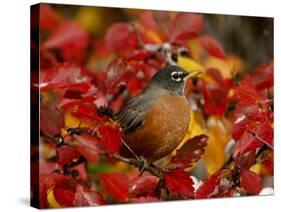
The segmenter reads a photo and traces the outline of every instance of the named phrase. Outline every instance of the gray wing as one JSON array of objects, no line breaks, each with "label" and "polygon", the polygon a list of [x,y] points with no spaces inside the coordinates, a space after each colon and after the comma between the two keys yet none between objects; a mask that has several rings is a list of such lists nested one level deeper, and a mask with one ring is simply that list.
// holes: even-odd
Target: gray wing
[{"label": "gray wing", "polygon": [[154,104],[155,100],[151,100],[154,98],[151,98],[144,93],[140,95],[133,98],[129,101],[127,103],[120,112],[115,115],[114,118],[121,126],[123,130],[124,133],[127,134],[134,131],[138,128],[142,127],[143,125],[145,113],[147,110],[149,108]]}]

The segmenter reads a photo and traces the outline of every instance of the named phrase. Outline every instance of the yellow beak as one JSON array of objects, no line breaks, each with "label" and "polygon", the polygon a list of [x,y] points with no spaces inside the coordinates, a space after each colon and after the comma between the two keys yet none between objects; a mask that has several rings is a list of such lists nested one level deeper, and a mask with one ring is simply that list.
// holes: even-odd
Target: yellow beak
[{"label": "yellow beak", "polygon": [[194,71],[189,74],[184,78],[187,80],[188,80],[192,78],[194,78],[201,74],[202,73],[204,72],[202,71],[198,70],[200,71]]}]

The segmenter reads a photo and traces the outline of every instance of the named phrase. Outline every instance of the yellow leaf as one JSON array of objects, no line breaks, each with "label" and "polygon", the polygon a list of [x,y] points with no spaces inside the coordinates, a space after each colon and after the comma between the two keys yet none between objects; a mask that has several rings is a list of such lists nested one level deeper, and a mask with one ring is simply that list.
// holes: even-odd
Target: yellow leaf
[{"label": "yellow leaf", "polygon": [[54,146],[49,145],[48,143],[42,142],[43,140],[42,136],[40,139],[40,149],[42,149],[41,154],[42,152],[41,156],[43,156],[45,158],[49,158],[55,155],[56,153],[53,147]]},{"label": "yellow leaf", "polygon": [[150,39],[152,43],[159,44],[163,43],[163,42],[159,33],[152,30],[150,30],[146,28],[145,28],[140,24],[138,22],[134,22],[133,24],[136,29],[143,34],[148,38]]},{"label": "yellow leaf", "polygon": [[224,78],[228,79],[233,77],[234,76],[238,73],[242,71],[244,65],[242,60],[239,58],[235,56],[229,55],[227,55],[225,59],[222,59],[210,56],[204,61],[204,67],[205,65],[206,69],[211,68],[218,68]]},{"label": "yellow leaf", "polygon": [[195,61],[199,62],[200,60],[201,51],[202,47],[199,44],[197,39],[191,39],[187,41],[187,45],[191,56]]},{"label": "yellow leaf", "polygon": [[43,91],[45,92],[40,92],[40,94],[43,98],[46,102],[47,101],[55,102],[59,99],[58,98],[54,93],[55,92],[49,91]]},{"label": "yellow leaf", "polygon": [[104,27],[104,23],[102,20],[102,13],[103,13],[102,9],[93,7],[80,7],[77,13],[75,18],[77,22],[78,22],[88,31],[93,32],[97,32],[103,28]]},{"label": "yellow leaf", "polygon": [[230,129],[229,125],[230,125],[229,121],[223,118],[217,118],[219,117],[210,116],[207,122],[208,134],[207,134],[209,137],[208,144],[205,150],[205,153],[203,157],[205,162],[208,174],[212,174],[216,172],[224,163],[225,161],[224,150],[226,145],[230,138]]},{"label": "yellow leaf", "polygon": [[70,111],[67,111],[65,114],[65,127],[68,128],[72,128],[80,126],[81,127],[91,127],[93,126],[93,122],[89,120],[88,121],[86,120],[82,120],[72,115]]},{"label": "yellow leaf", "polygon": [[186,57],[179,56],[178,59],[178,60],[177,64],[181,67],[189,71],[203,71],[206,69],[194,60]]},{"label": "yellow leaf", "polygon": [[47,192],[47,201],[48,203],[50,208],[61,208],[61,206],[56,200],[54,195],[53,188],[50,188]]},{"label": "yellow leaf", "polygon": [[257,163],[253,165],[250,169],[250,171],[252,171],[259,175],[262,173],[262,168],[263,168],[261,163]]},{"label": "yellow leaf", "polygon": [[205,126],[204,119],[201,113],[196,111],[191,111],[190,116],[190,122],[188,131],[185,136],[183,140],[184,141],[188,140],[188,139],[193,137],[197,135],[203,134],[204,132]]},{"label": "yellow leaf", "polygon": [[158,34],[153,31],[149,30],[145,30],[144,33],[145,31],[146,36],[150,38],[152,42],[156,43],[157,44],[161,44],[162,42],[161,38],[158,36]]}]

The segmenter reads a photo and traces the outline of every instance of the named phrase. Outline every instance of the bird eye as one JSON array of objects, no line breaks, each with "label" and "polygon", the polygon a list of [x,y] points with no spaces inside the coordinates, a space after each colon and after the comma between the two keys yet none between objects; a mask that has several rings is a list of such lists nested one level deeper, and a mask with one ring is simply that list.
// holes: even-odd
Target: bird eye
[{"label": "bird eye", "polygon": [[178,82],[182,80],[182,78],[180,72],[172,72],[171,75],[171,79]]}]

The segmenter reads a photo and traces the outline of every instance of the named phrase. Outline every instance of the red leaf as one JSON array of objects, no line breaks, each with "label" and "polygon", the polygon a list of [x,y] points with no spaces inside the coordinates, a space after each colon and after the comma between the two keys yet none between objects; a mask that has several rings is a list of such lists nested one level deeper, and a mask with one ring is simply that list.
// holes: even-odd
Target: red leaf
[{"label": "red leaf", "polygon": [[238,140],[244,133],[247,127],[249,121],[246,116],[245,114],[239,113],[235,113],[234,116],[233,125],[232,134],[232,138],[236,140]]},{"label": "red leaf", "polygon": [[64,175],[55,173],[53,172],[54,173],[44,175],[44,176],[42,175],[43,179],[39,181],[43,184],[41,185],[45,188],[43,190],[47,191],[49,189],[57,185],[64,184],[66,182],[72,182],[72,178],[69,176]]},{"label": "red leaf", "polygon": [[226,90],[216,86],[213,85],[215,84],[203,84],[203,93],[205,106],[204,108],[207,113],[213,115],[220,116],[224,115],[225,112],[228,106],[228,100]]},{"label": "red leaf", "polygon": [[180,168],[184,168],[196,162],[200,159],[204,152],[204,149],[207,145],[208,136],[207,136],[203,134],[194,137],[185,142],[183,146],[178,150],[172,161],[176,166]]},{"label": "red leaf", "polygon": [[159,29],[159,25],[158,24],[155,20],[153,16],[153,13],[150,11],[144,11],[144,13],[143,11],[139,17],[139,20],[141,24],[142,24],[144,28],[149,29],[155,31],[157,31]]},{"label": "red leaf", "polygon": [[105,37],[105,41],[108,48],[117,53],[122,53],[135,49],[137,45],[137,37],[133,30],[132,26],[130,24],[124,23],[114,23],[107,31]]},{"label": "red leaf", "polygon": [[101,138],[101,143],[104,147],[108,154],[112,155],[113,154],[117,152],[119,152],[120,147],[122,143],[122,134],[119,128],[115,126],[104,125],[100,125],[97,129],[97,131],[98,133]]},{"label": "red leaf", "polygon": [[128,81],[128,80],[133,78],[134,77],[136,73],[136,69],[134,66],[127,63],[122,60],[113,60],[109,65],[107,69],[107,78],[105,82],[108,92],[115,88],[121,85],[125,85]]},{"label": "red leaf", "polygon": [[41,159],[38,167],[40,167],[40,174],[51,174],[55,169],[55,165],[57,164],[50,162],[49,162],[45,160]]},{"label": "red leaf", "polygon": [[87,31],[81,27],[78,23],[71,21],[64,21],[56,28],[52,34],[44,44],[43,42],[43,48],[48,49],[58,49],[60,50],[59,54],[63,57],[64,61],[70,62],[73,63],[81,63],[85,59],[86,53],[86,47],[88,46],[89,42],[89,35]]},{"label": "red leaf", "polygon": [[94,137],[88,134],[84,134],[82,135],[73,135],[77,142],[79,152],[89,161],[93,163],[97,163],[99,158],[101,151],[98,146],[98,140]]},{"label": "red leaf", "polygon": [[[236,140],[240,139],[246,130],[253,130],[256,126],[258,124],[265,122],[269,122],[269,123],[273,122],[273,119],[272,112],[267,105],[262,106],[258,105],[244,105],[238,104],[237,106],[236,104],[236,109],[234,114],[233,123],[232,137]],[[266,119],[265,118],[270,120],[264,120]]]},{"label": "red leaf", "polygon": [[126,60],[131,61],[135,60],[138,61],[142,61],[148,58],[152,55],[152,53],[147,51],[148,50],[140,49],[139,50],[135,50],[127,55]]},{"label": "red leaf", "polygon": [[76,190],[75,199],[75,206],[93,206],[104,205],[105,203],[104,199],[103,198],[100,194],[95,191],[91,190],[87,190],[89,189],[83,187],[82,185],[78,185]]},{"label": "red leaf", "polygon": [[58,108],[60,108],[66,110],[72,108],[72,107],[77,105],[81,102],[80,101],[79,99],[75,99],[63,98],[60,102],[58,106]]},{"label": "red leaf", "polygon": [[[51,89],[59,88],[62,89],[67,88],[73,90],[78,90],[82,92],[86,92],[90,87],[90,85],[91,79],[86,75],[84,70],[81,68],[77,66],[64,63],[65,64],[59,64],[50,69],[44,72],[46,72],[46,73],[42,78],[40,86],[40,90],[43,91]],[[42,72],[39,74],[42,76],[41,74]]]},{"label": "red leaf", "polygon": [[210,55],[220,58],[225,58],[225,54],[223,49],[220,44],[219,44],[217,40],[215,40],[212,36],[208,35],[203,35],[198,38],[199,42],[206,50]]},{"label": "red leaf", "polygon": [[111,101],[110,106],[111,110],[112,108],[113,114],[116,114],[119,110],[120,112],[120,110],[125,103],[125,100],[123,96],[121,95],[119,95],[115,100]]},{"label": "red leaf", "polygon": [[166,184],[169,191],[169,192],[177,194],[183,198],[188,199],[195,197],[194,196],[194,194],[193,181],[188,174],[181,170],[179,170],[172,172],[168,172],[164,173],[164,180]]},{"label": "red leaf", "polygon": [[154,202],[158,202],[162,200],[155,197],[147,196],[145,197],[134,198],[133,197],[132,202],[137,203],[141,203]]},{"label": "red leaf", "polygon": [[[236,158],[248,152],[256,150],[256,148],[260,147],[264,144],[255,136],[254,136],[248,132],[245,132],[238,142],[235,145],[233,152],[233,157]],[[272,145],[273,141],[273,130],[269,123],[265,121],[257,126],[253,129],[251,131],[255,133],[257,136],[265,141],[269,144]]]},{"label": "red leaf", "polygon": [[256,89],[254,85],[249,81],[245,80],[241,80],[243,81],[240,81],[235,89],[235,95],[239,102],[238,103],[242,105],[248,105],[260,103],[265,103],[266,98],[259,94]]},{"label": "red leaf", "polygon": [[58,25],[61,21],[61,19],[58,14],[50,5],[46,4],[40,4],[40,17],[39,15],[40,21],[40,28],[43,29],[50,30],[54,30]]},{"label": "red leaf", "polygon": [[227,95],[228,93],[229,87],[228,83],[224,80],[219,70],[212,68],[207,70],[207,75],[213,79],[214,80],[210,82],[208,81],[199,81],[199,87],[202,91],[204,98],[204,108],[207,113],[213,115],[220,116],[224,115],[225,112],[228,106],[229,100]]},{"label": "red leaf", "polygon": [[[144,63],[139,65],[140,70],[141,69],[145,76],[145,79],[150,80],[159,69],[160,69],[161,65],[162,65],[161,62],[157,61],[155,60],[157,59],[153,59],[149,61],[153,63],[153,67],[149,65]],[[158,67],[159,67],[159,68],[155,68]]]},{"label": "red leaf", "polygon": [[250,134],[246,132],[245,132],[238,142],[235,144],[233,152],[233,156],[235,159],[235,160],[242,156],[244,154],[248,152],[250,152],[262,146],[262,143],[256,139]]},{"label": "red leaf", "polygon": [[42,101],[40,105],[40,131],[41,129],[43,133],[50,136],[54,136],[60,134],[61,128],[65,127],[64,126],[64,116],[63,112],[56,108],[56,106],[50,102]]},{"label": "red leaf", "polygon": [[79,104],[77,108],[72,112],[73,115],[82,119],[86,119],[98,121],[98,122],[101,121],[106,120],[106,117],[100,117],[97,111],[97,108],[95,104],[91,103]]},{"label": "red leaf", "polygon": [[218,194],[219,190],[219,186],[221,178],[221,173],[219,172],[217,172],[210,177],[197,189],[196,193],[196,197],[199,198],[209,198],[216,197]]},{"label": "red leaf", "polygon": [[186,40],[196,36],[197,33],[202,31],[204,28],[204,19],[202,15],[189,13],[179,13],[175,18],[173,22],[173,24],[171,36],[171,40]]},{"label": "red leaf", "polygon": [[40,177],[40,208],[45,208],[48,206],[47,203],[47,191],[51,188],[61,184],[63,184],[66,182],[70,182],[71,184],[72,178],[69,176],[67,176],[55,173],[51,173],[53,174],[41,174]]},{"label": "red leaf", "polygon": [[228,85],[230,83],[224,79],[219,69],[213,68],[208,68],[210,69],[206,69],[208,70],[206,71],[208,75],[209,76],[222,88],[228,89],[227,88],[232,87]]},{"label": "red leaf", "polygon": [[240,177],[240,186],[244,188],[248,193],[255,195],[259,194],[262,188],[262,180],[260,176],[253,172],[245,169],[243,170],[242,171]]},{"label": "red leaf", "polygon": [[[273,128],[271,127],[271,123],[267,121],[262,122],[264,123],[259,124],[255,130],[254,131],[258,137],[262,139],[267,143],[271,145],[273,144]],[[257,137],[253,136],[255,139],[260,140]]]},{"label": "red leaf", "polygon": [[256,89],[261,90],[272,87],[274,82],[273,77],[274,73],[274,69],[273,64],[266,64],[259,66],[252,74],[251,72],[250,78],[251,82],[255,85]]},{"label": "red leaf", "polygon": [[100,180],[101,185],[106,192],[114,199],[122,202],[128,200],[128,192],[129,180],[126,174],[115,172],[117,173],[107,173],[101,174],[99,178]]},{"label": "red leaf", "polygon": [[75,64],[83,64],[84,61],[85,63],[85,58],[87,57],[86,53],[86,49],[81,47],[71,46],[64,46],[64,47],[59,50],[61,50],[60,52],[61,56],[65,62],[67,62]]},{"label": "red leaf", "polygon": [[246,169],[250,169],[250,168],[256,161],[256,152],[255,150],[253,151],[243,155],[239,155],[239,157],[235,159],[237,163],[239,166],[240,167]]},{"label": "red leaf", "polygon": [[86,48],[89,42],[89,36],[86,30],[81,27],[78,23],[70,21],[66,21],[61,23],[58,27],[43,45],[43,47],[47,49],[54,48],[62,48],[66,47],[79,48]]},{"label": "red leaf", "polygon": [[[39,192],[40,192],[39,197],[40,195],[39,199],[40,209],[46,208],[48,207],[47,198],[47,189],[48,189],[45,185],[46,178],[48,177],[48,174],[40,174],[39,181]],[[31,181],[32,184],[30,185],[35,186],[35,185],[37,186],[36,183],[37,182]],[[32,177],[31,175],[32,179],[36,179],[36,178],[38,175],[37,176],[33,178],[33,175]],[[38,187],[32,187],[34,188],[38,188]],[[38,165],[34,166],[37,167],[38,167]],[[30,167],[33,168],[35,167]]]},{"label": "red leaf", "polygon": [[[52,67],[56,64],[57,64],[57,60],[54,54],[47,50],[45,50],[41,49],[40,52],[40,70],[44,69],[48,69]],[[40,74],[41,78],[42,76],[42,71]],[[37,80],[40,78],[37,78],[36,81],[36,83],[38,83]],[[38,73],[37,71],[36,74]],[[33,80],[32,82],[34,82]]]},{"label": "red leaf", "polygon": [[129,187],[129,194],[131,197],[144,196],[150,196],[154,194],[157,187],[158,186],[159,178],[158,178],[154,176],[141,176],[132,181]]},{"label": "red leaf", "polygon": [[75,146],[65,145],[62,146],[57,148],[57,162],[62,165],[70,163],[74,160],[79,158],[80,157],[80,153],[79,152]]},{"label": "red leaf", "polygon": [[64,184],[56,185],[53,189],[53,193],[56,200],[62,207],[69,207],[74,205],[75,193],[75,186],[71,184],[63,183]]},{"label": "red leaf", "polygon": [[95,98],[91,96],[87,96],[89,97],[86,97],[82,99],[75,99],[63,98],[59,104],[58,106],[59,108],[63,108],[65,110],[69,109],[80,104],[89,103],[93,103],[95,100]]},{"label": "red leaf", "polygon": [[139,79],[135,77],[136,78],[133,78],[127,82],[127,88],[130,93],[134,95],[138,95],[142,90],[143,92],[144,85],[146,82],[146,80],[144,79]]}]

